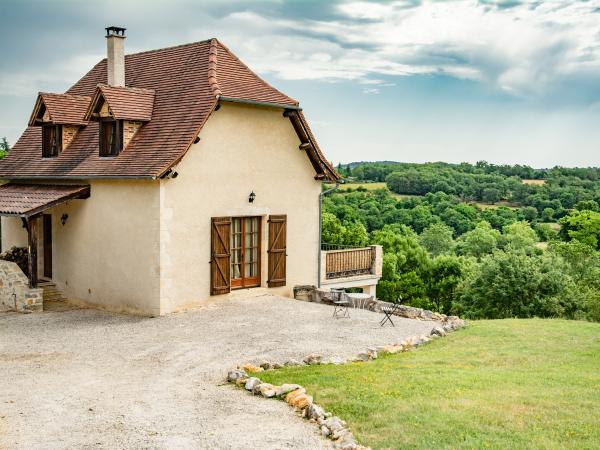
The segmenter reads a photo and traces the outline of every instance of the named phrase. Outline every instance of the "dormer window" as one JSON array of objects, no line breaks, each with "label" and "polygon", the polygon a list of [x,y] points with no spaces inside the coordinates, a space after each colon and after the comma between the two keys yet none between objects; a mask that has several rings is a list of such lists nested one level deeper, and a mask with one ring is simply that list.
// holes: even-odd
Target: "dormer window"
[{"label": "dormer window", "polygon": [[45,158],[57,157],[62,150],[62,125],[47,124],[43,124],[42,127],[42,156]]},{"label": "dormer window", "polygon": [[100,130],[99,135],[99,155],[102,157],[110,157],[117,156],[121,151],[123,147],[123,120],[115,120],[111,118],[103,118],[100,122],[99,126]]}]

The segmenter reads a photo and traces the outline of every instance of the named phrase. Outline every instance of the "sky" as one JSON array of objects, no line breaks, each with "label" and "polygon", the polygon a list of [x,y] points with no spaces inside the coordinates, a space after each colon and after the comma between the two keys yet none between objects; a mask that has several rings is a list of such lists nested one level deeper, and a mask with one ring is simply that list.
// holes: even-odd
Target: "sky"
[{"label": "sky", "polygon": [[63,92],[106,54],[105,27],[112,25],[127,27],[126,53],[131,53],[217,37],[263,78],[287,94],[299,100],[326,155],[334,164],[369,160],[473,162],[480,160],[503,164],[528,164],[536,167],[569,166],[600,166],[600,0],[574,1],[422,1],[418,0],[370,1],[266,0],[262,1],[122,0],[0,0],[0,134],[14,144],[25,127],[38,92]]}]

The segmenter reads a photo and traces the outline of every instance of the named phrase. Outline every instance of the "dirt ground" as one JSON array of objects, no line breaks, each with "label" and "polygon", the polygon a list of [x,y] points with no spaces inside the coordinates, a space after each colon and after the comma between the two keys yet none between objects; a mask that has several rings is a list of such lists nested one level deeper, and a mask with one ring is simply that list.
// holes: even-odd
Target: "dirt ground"
[{"label": "dirt ground", "polygon": [[396,318],[396,327],[380,328],[380,315],[365,311],[352,311],[350,319],[331,319],[331,307],[264,295],[256,298],[228,300],[191,312],[156,318],[144,318],[113,314],[91,309],[53,311],[26,315],[0,311],[0,449],[311,449],[330,448],[329,443],[318,435],[315,427],[297,417],[291,408],[283,402],[250,396],[224,383],[227,371],[241,362],[282,361],[291,358],[300,359],[314,351],[325,356],[351,356],[371,345],[393,344],[406,337],[429,332],[436,323]]}]

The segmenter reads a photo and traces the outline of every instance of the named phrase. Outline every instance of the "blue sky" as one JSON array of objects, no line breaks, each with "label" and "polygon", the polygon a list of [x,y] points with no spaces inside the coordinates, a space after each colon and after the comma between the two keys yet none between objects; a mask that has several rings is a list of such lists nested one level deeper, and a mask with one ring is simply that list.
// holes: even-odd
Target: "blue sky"
[{"label": "blue sky", "polygon": [[38,91],[63,92],[105,54],[104,26],[115,25],[127,27],[126,52],[135,52],[216,37],[271,83],[300,101],[328,158],[335,162],[374,160],[474,162],[482,159],[498,163],[522,163],[539,167],[600,165],[600,0],[578,1],[459,1],[433,2],[413,0],[371,2],[361,1],[203,1],[181,0],[159,1],[0,0],[1,33],[0,46],[0,134],[13,143],[24,129]]}]

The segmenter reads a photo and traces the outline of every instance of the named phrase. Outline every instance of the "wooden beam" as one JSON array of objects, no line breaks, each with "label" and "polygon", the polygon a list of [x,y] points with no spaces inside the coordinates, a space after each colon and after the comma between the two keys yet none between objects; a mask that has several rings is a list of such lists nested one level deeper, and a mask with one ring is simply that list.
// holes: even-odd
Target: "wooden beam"
[{"label": "wooden beam", "polygon": [[37,240],[38,224],[39,216],[35,216],[27,218],[28,244],[28,260],[29,282],[29,288],[37,288],[38,278],[38,273]]}]

